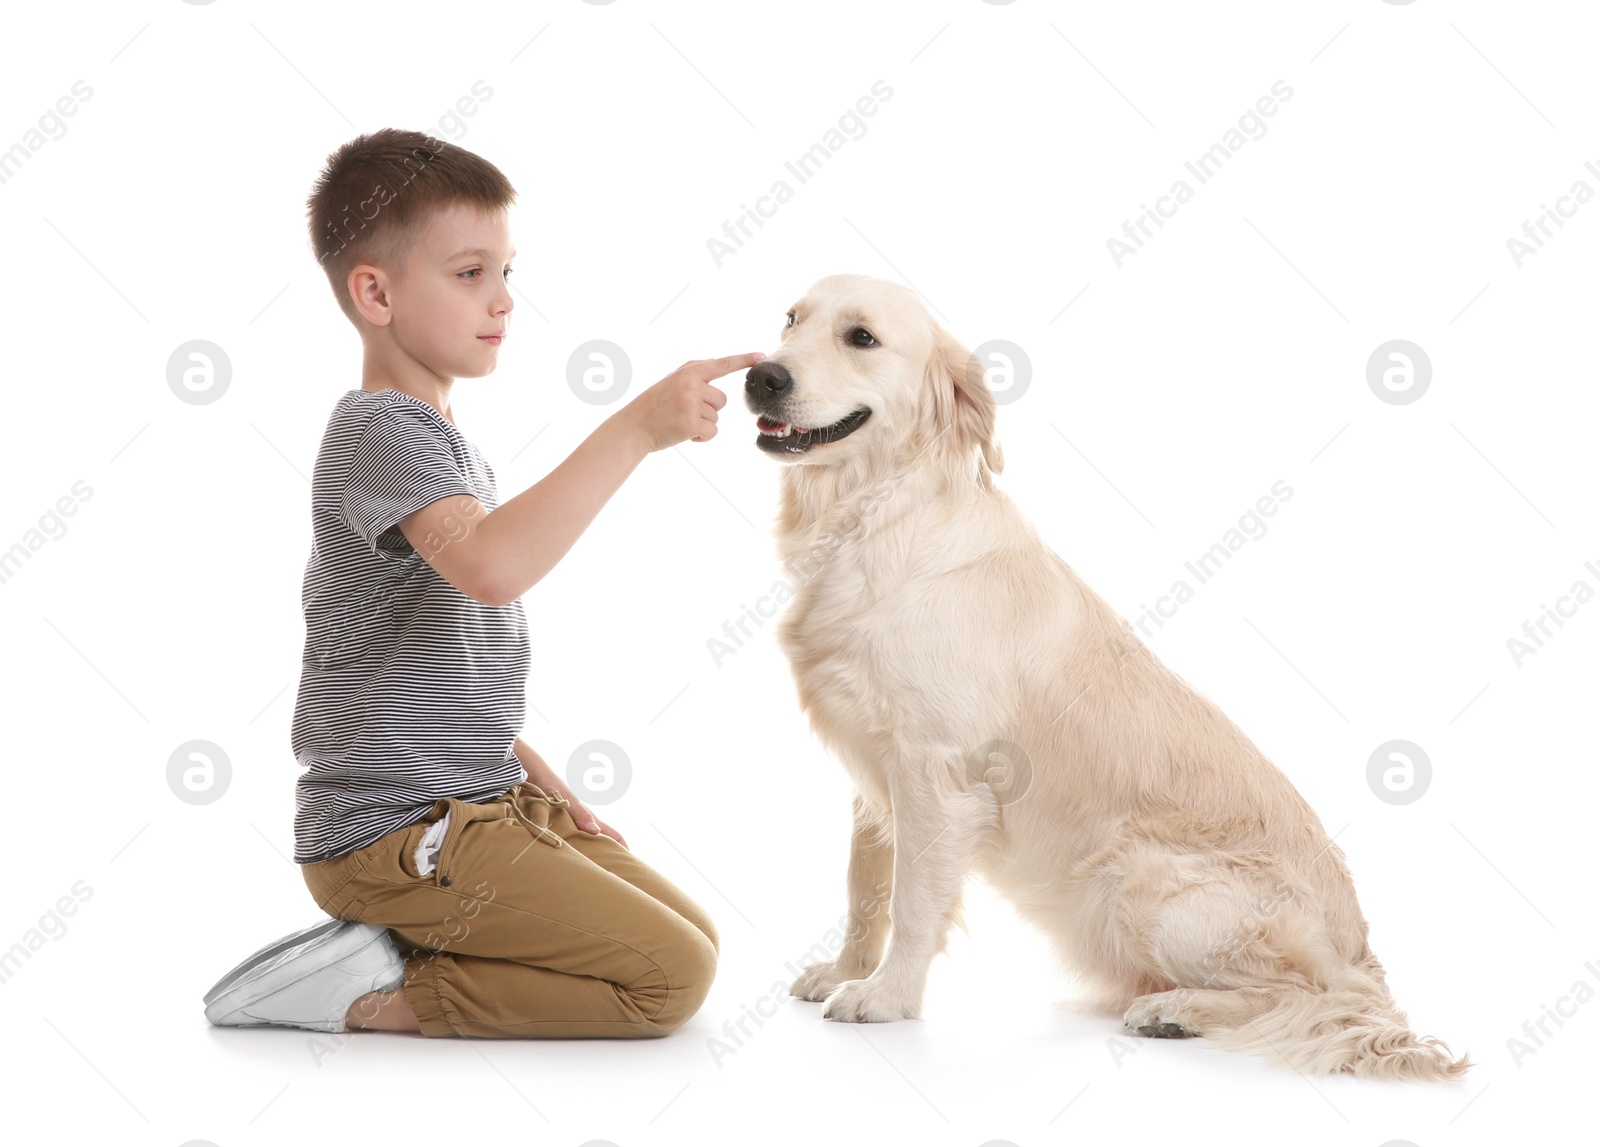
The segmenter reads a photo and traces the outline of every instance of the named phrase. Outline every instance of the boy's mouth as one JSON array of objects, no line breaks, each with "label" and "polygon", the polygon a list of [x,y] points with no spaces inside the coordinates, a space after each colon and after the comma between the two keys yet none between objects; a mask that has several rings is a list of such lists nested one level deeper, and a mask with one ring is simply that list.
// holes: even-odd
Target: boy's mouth
[{"label": "boy's mouth", "polygon": [[499,346],[504,340],[505,334],[503,331],[492,335],[478,336],[479,340],[494,346]]}]

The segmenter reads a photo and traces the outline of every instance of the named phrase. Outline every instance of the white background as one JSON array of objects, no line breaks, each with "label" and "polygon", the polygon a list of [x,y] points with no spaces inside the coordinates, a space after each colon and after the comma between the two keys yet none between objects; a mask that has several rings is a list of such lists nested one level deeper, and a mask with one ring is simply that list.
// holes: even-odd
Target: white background
[{"label": "white background", "polygon": [[[29,556],[0,587],[12,786],[0,947],[54,932],[0,988],[10,1115],[61,1141],[242,1146],[371,1134],[390,1142],[694,1143],[1183,1141],[1434,1146],[1532,1138],[1586,1112],[1600,1002],[1586,1002],[1520,1063],[1506,1043],[1581,982],[1600,991],[1600,933],[1592,910],[1597,603],[1589,603],[1518,667],[1506,641],[1600,563],[1593,494],[1596,205],[1584,205],[1519,269],[1505,242],[1600,163],[1595,19],[1584,4],[1380,3],[1085,6],[1060,4],[364,4],[151,1],[9,15],[0,148],[42,143],[0,187],[9,403],[0,538]],[[302,203],[329,151],[383,125],[428,130],[490,158],[518,186],[516,308],[497,372],[456,386],[452,409],[512,497],[547,473],[614,409],[579,402],[564,380],[567,355],[593,337],[626,347],[637,392],[685,360],[774,347],[785,308],[818,276],[848,270],[909,282],[968,346],[1003,337],[1027,349],[1033,379],[1000,413],[1004,488],[1068,562],[1124,615],[1137,615],[1281,478],[1294,496],[1149,642],[1161,658],[1222,706],[1296,783],[1349,857],[1376,949],[1414,1026],[1471,1052],[1478,1065],[1459,1086],[1406,1087],[1299,1076],[1195,1041],[1119,1041],[1120,1018],[1082,1010],[1041,940],[975,882],[964,935],[934,964],[924,1020],[867,1028],[822,1022],[817,1005],[790,1000],[719,1063],[706,1042],[764,998],[843,912],[849,785],[807,730],[770,623],[719,669],[706,641],[781,578],[771,535],[779,467],[759,452],[735,375],[715,439],[651,455],[552,574],[524,597],[535,646],[526,737],[554,764],[594,737],[625,747],[635,780],[601,815],[714,914],[725,942],[716,988],[688,1026],[658,1041],[462,1041],[361,1033],[318,1061],[304,1031],[209,1028],[199,998],[243,954],[319,915],[289,859],[296,765],[289,749],[314,453],[334,402],[360,383],[360,348],[307,247]],[[1119,270],[1105,244],[1282,79],[1293,98]],[[720,269],[705,244],[880,79],[894,94]],[[1400,737],[1426,749],[1434,779],[1413,804],[1380,802],[1365,781],[1372,749]],[[1425,348],[1434,376],[1418,402],[1392,406],[1367,387],[1368,355],[1396,337]],[[166,786],[167,757],[193,738],[222,747],[234,777],[214,804],[183,804]],[[165,381],[168,355],[191,338],[223,347],[233,379],[216,403],[180,402]],[[27,135],[79,79],[93,90],[59,131]],[[78,882],[92,892],[60,930],[46,914]],[[440,119],[480,79],[493,90],[470,118]],[[70,518],[47,517],[79,480],[93,491]]]}]

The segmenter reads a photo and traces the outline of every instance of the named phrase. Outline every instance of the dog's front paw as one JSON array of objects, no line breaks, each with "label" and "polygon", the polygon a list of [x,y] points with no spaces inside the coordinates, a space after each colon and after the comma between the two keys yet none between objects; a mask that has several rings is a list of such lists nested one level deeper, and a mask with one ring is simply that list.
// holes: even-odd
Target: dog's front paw
[{"label": "dog's front paw", "polygon": [[861,969],[854,966],[847,968],[841,967],[837,960],[807,965],[789,988],[790,994],[798,998],[814,1002],[822,1002],[841,984],[864,975],[871,969]]},{"label": "dog's front paw", "polygon": [[824,1019],[848,1022],[890,1022],[918,1017],[920,1009],[918,1001],[900,998],[883,984],[869,978],[844,981],[826,998],[822,1012]]}]

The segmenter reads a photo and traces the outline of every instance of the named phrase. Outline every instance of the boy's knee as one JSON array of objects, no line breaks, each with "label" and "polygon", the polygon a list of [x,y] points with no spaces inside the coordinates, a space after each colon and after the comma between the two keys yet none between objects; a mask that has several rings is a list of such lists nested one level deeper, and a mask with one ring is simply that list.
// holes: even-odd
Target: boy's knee
[{"label": "boy's knee", "polygon": [[679,943],[678,957],[669,970],[669,981],[662,1006],[650,1020],[651,1035],[665,1035],[679,1027],[699,1010],[708,994],[715,976],[718,956],[718,947],[714,935],[708,936],[696,927],[687,927]]},{"label": "boy's knee", "polygon": [[720,937],[718,931],[709,916],[702,909],[692,921],[711,943],[714,957],[720,954]]},{"label": "boy's knee", "polygon": [[675,905],[679,915],[697,929],[709,940],[714,954],[720,953],[720,935],[708,912],[697,903],[685,898],[684,902]]}]

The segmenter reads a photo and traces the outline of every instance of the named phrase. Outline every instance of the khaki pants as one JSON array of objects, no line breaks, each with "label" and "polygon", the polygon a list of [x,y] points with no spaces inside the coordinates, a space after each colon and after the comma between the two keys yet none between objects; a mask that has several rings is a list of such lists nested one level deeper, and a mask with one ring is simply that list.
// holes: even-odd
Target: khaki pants
[{"label": "khaki pants", "polygon": [[[486,804],[441,799],[424,819],[343,856],[300,866],[311,895],[330,916],[386,926],[406,962],[404,993],[425,1035],[510,1038],[645,1037],[665,1035],[697,1011],[710,989],[718,953],[718,934],[706,913],[684,893],[613,839],[584,832],[571,820],[566,799],[525,782]],[[448,811],[451,818],[433,872],[420,875],[414,854],[421,836]]]}]

